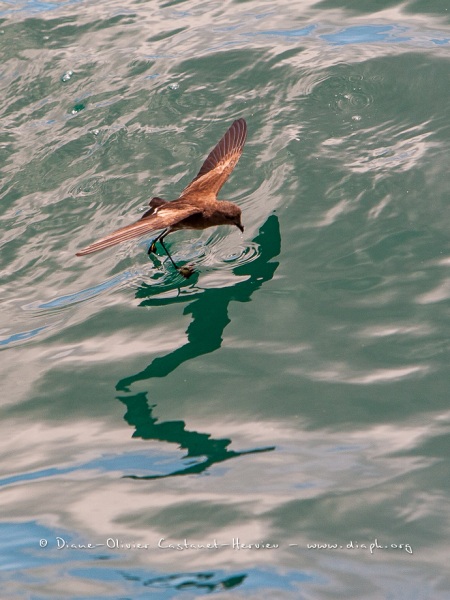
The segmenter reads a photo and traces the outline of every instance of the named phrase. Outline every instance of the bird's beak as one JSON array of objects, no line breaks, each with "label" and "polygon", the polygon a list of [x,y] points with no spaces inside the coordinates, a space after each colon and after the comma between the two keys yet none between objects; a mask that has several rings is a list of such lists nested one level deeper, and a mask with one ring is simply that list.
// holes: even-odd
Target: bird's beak
[{"label": "bird's beak", "polygon": [[244,226],[241,224],[236,224],[236,226],[243,234],[244,230]]}]

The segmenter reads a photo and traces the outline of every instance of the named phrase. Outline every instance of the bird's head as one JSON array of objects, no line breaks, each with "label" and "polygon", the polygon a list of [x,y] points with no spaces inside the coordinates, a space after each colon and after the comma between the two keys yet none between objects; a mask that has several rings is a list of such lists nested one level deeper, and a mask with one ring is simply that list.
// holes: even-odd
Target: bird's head
[{"label": "bird's head", "polygon": [[237,227],[241,232],[244,232],[244,227],[241,220],[241,210],[235,203],[225,201],[221,201],[222,207],[222,212],[224,219],[225,224],[233,225]]}]

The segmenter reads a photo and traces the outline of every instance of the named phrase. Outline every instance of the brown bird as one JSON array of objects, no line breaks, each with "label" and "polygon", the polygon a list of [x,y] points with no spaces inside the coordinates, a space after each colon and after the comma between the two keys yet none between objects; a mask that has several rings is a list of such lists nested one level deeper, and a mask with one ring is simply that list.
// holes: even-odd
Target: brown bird
[{"label": "brown bird", "polygon": [[188,277],[193,273],[193,269],[188,266],[178,268],[164,244],[164,238],[171,232],[183,229],[196,229],[201,230],[218,225],[233,225],[244,231],[241,219],[241,210],[235,203],[217,199],[217,195],[236,165],[242,153],[247,133],[247,125],[243,118],[234,121],[223,137],[209,154],[197,175],[183,191],[177,200],[167,201],[157,197],[150,200],[150,209],[146,211],[139,221],[119,229],[79,251],[76,255],[81,256],[107,248],[129,239],[163,229],[162,233],[151,243],[148,253],[155,252],[155,244],[158,240],[174,266],[183,276]]}]

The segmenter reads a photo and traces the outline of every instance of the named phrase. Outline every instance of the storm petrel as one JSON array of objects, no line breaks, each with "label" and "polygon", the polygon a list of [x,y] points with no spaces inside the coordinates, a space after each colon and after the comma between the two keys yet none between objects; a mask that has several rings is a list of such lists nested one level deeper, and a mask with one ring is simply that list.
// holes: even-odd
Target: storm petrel
[{"label": "storm petrel", "polygon": [[149,201],[150,209],[145,212],[139,221],[121,228],[113,232],[76,253],[78,257],[107,248],[127,240],[159,230],[163,230],[150,246],[148,253],[155,252],[155,243],[159,241],[175,268],[185,277],[189,277],[193,271],[190,266],[178,267],[164,244],[164,239],[169,233],[183,229],[196,229],[201,230],[218,225],[234,225],[243,232],[244,228],[241,221],[241,210],[235,203],[217,199],[217,195],[236,165],[242,153],[247,133],[247,126],[245,120],[241,118],[234,122],[208,156],[197,175],[182,192],[177,200],[167,201],[157,197]]}]

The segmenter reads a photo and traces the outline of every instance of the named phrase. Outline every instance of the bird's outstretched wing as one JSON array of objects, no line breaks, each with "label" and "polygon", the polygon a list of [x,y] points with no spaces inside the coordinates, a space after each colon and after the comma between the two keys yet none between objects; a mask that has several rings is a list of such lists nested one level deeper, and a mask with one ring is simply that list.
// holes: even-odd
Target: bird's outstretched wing
[{"label": "bird's outstretched wing", "polygon": [[245,120],[241,118],[233,122],[233,123],[222,138],[210,153],[203,164],[199,172],[192,182],[184,189],[180,197],[183,198],[199,194],[216,196],[236,165],[242,153],[246,138],[247,132],[247,126]]},{"label": "bird's outstretched wing", "polygon": [[81,256],[95,252],[110,247],[127,240],[158,230],[164,229],[175,225],[184,219],[192,215],[200,212],[199,208],[191,205],[183,205],[173,202],[156,209],[153,214],[134,223],[119,229],[99,240],[93,243],[76,253],[77,256]]}]

